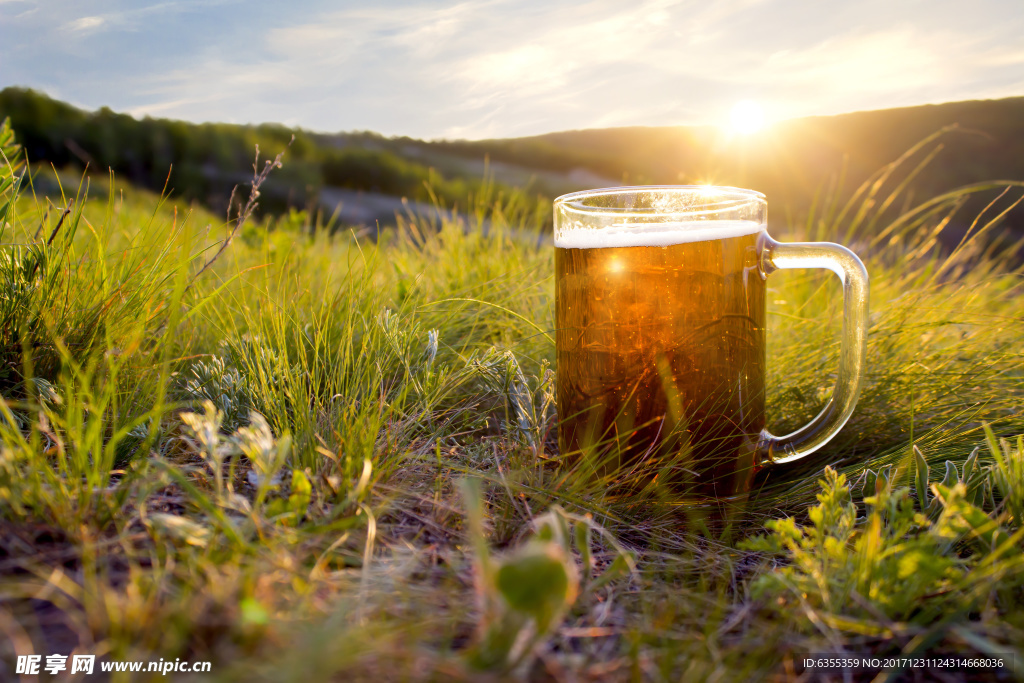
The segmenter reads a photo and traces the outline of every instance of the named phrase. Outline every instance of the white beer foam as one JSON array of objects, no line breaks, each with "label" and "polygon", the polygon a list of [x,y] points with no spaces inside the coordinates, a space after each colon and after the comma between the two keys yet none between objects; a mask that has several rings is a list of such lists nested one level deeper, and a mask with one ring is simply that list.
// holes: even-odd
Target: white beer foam
[{"label": "white beer foam", "polygon": [[554,246],[561,248],[597,248],[651,246],[664,247],[684,243],[716,240],[750,235],[765,230],[765,225],[754,221],[698,221],[616,225],[602,228],[580,227],[570,227],[555,231]]}]

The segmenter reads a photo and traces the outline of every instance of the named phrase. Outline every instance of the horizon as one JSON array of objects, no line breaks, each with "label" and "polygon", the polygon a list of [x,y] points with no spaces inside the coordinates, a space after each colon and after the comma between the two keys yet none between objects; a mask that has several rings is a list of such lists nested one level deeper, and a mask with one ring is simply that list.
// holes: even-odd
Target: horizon
[{"label": "horizon", "polygon": [[425,140],[511,138],[561,131],[638,126],[713,126],[727,124],[741,102],[753,103],[757,120],[766,122],[922,105],[1024,95],[1024,53],[1017,38],[1024,30],[1024,10],[1011,0],[984,0],[967,16],[954,1],[892,5],[882,0],[825,8],[804,0],[730,0],[708,6],[673,0],[645,0],[627,9],[606,1],[513,3],[509,0],[468,0],[458,4],[393,0],[375,7],[310,0],[285,8],[266,2],[171,0],[141,5],[123,0],[58,1],[0,0],[0,86],[23,84],[90,111],[104,105],[128,114],[197,122],[252,124],[271,122],[317,132],[370,131]]},{"label": "horizon", "polygon": [[423,142],[453,142],[457,141],[476,142],[491,140],[510,140],[585,131],[618,130],[642,128],[703,129],[712,129],[726,135],[739,136],[755,135],[774,126],[812,119],[823,119],[891,111],[981,102],[990,102],[1024,98],[1024,94],[1002,97],[956,100],[872,109],[862,109],[830,114],[813,114],[766,122],[764,126],[753,131],[737,133],[727,123],[717,124],[638,124],[607,126],[599,128],[569,128],[528,135],[487,138],[419,138],[402,133],[389,135],[379,131],[364,129],[334,130],[318,130],[300,126],[293,126],[277,121],[253,121],[241,123],[228,121],[212,120],[195,121],[173,117],[144,115],[140,116],[128,111],[120,111],[108,105],[89,108],[74,102],[63,100],[39,88],[20,84],[11,84],[0,87],[0,91],[7,88],[30,90],[89,114],[94,114],[105,108],[117,114],[130,116],[136,120],[152,119],[186,123],[196,125],[236,125],[244,127],[277,126],[290,130],[325,136],[338,136],[367,134],[389,139],[407,138]]}]

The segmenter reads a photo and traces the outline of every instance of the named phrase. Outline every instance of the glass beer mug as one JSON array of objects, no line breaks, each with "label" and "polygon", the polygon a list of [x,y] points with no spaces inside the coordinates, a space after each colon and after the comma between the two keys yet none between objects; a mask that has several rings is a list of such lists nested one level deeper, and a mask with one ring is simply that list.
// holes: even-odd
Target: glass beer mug
[{"label": "glass beer mug", "polygon": [[[580,458],[612,486],[663,485],[681,500],[726,500],[749,492],[754,474],[767,464],[795,461],[824,446],[848,421],[859,395],[866,340],[869,277],[861,261],[847,248],[831,243],[778,243],[766,233],[766,197],[752,190],[707,186],[615,187],[563,195],[555,201],[557,395],[560,451],[571,458]],[[782,437],[765,430],[765,355],[766,279],[775,269],[822,268],[835,272],[843,283],[844,313],[838,373],[833,393],[824,409],[806,426]]]}]

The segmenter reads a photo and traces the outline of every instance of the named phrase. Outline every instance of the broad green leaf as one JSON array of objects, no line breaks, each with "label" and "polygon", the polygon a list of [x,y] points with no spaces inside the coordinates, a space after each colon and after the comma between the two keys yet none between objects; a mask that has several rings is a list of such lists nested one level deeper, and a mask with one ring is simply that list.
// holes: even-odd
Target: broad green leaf
[{"label": "broad green leaf", "polygon": [[553,619],[575,599],[576,587],[575,567],[564,555],[563,551],[553,543],[533,542],[502,562],[496,574],[495,583],[502,597],[511,609],[529,615],[536,621],[538,630],[545,632]]},{"label": "broad green leaf", "polygon": [[922,453],[915,444],[913,450],[915,457],[916,468],[915,481],[916,492],[920,509],[925,511],[929,502],[929,467]]},{"label": "broad green leaf", "polygon": [[960,477],[955,465],[952,461],[948,460],[945,463],[945,472],[944,477],[941,483],[944,487],[950,487],[960,481]]}]

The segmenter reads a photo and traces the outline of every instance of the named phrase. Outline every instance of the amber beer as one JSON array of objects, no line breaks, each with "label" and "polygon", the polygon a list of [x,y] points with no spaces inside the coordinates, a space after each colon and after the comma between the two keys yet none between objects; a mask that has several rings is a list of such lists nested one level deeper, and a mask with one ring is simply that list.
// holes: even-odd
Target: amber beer
[{"label": "amber beer", "polygon": [[759,241],[765,233],[763,223],[747,220],[617,225],[598,230],[564,230],[556,236],[557,399],[560,419],[559,444],[562,453],[588,458],[598,474],[632,489],[654,483],[683,496],[725,498],[747,490],[756,468],[756,450],[765,419],[765,278],[759,267]]}]

